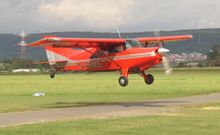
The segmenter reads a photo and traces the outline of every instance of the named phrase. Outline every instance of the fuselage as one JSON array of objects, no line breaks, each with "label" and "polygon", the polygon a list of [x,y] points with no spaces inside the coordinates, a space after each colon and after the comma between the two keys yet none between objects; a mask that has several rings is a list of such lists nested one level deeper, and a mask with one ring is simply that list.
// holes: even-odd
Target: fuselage
[{"label": "fuselage", "polygon": [[107,55],[100,58],[91,58],[92,56],[91,54],[85,51],[80,54],[76,54],[79,55],[83,55],[83,58],[79,59],[71,59],[71,61],[68,61],[66,65],[63,69],[64,70],[71,70],[90,71],[102,71],[120,70],[122,66],[123,67],[134,68],[139,68],[143,70],[150,68],[150,67],[160,63],[162,58],[161,57],[157,52],[158,48],[131,48],[133,49],[126,50],[119,53],[105,54]]}]

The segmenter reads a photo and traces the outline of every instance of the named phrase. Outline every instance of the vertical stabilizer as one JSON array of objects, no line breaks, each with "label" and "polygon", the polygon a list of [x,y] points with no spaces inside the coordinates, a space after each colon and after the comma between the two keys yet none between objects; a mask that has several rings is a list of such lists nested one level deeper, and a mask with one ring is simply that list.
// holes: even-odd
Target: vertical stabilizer
[{"label": "vertical stabilizer", "polygon": [[49,65],[55,65],[56,64],[56,60],[53,52],[51,51],[49,51],[46,47],[46,54],[48,59]]},{"label": "vertical stabilizer", "polygon": [[49,65],[51,65],[51,66],[63,63],[67,64],[68,63],[74,62],[73,57],[75,57],[77,55],[76,51],[75,51],[71,48],[54,47],[52,46],[45,46],[47,58],[48,58]]}]

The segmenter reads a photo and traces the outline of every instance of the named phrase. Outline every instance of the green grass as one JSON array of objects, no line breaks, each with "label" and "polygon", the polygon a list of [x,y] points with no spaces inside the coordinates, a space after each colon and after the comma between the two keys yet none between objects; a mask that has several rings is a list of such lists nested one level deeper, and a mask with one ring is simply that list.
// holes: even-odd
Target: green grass
[{"label": "green grass", "polygon": [[0,130],[0,134],[5,135],[15,135],[13,134],[20,135],[216,135],[220,134],[220,103],[213,105],[207,105],[201,107],[211,106],[217,108],[216,110],[204,110],[200,107],[196,107],[189,109],[185,110],[174,115],[149,116],[133,117],[122,118],[110,119],[91,119],[77,120],[59,121],[40,124],[26,125],[14,127],[2,128]]},{"label": "green grass", "polygon": [[[189,69],[178,69],[170,76],[166,76],[159,70],[153,70],[149,71],[155,76],[155,83],[151,86],[147,86],[144,82],[142,78],[137,75],[129,75],[129,85],[125,88],[120,87],[118,83],[119,74],[114,72],[110,73],[104,73],[84,74],[80,73],[76,74],[63,74],[57,75],[55,79],[50,79],[48,75],[4,75],[0,76],[0,112],[9,112],[31,110],[36,110],[50,108],[68,107],[93,105],[98,104],[113,104],[119,102],[127,102],[148,100],[193,95],[204,94],[216,92],[220,92],[220,69]],[[31,97],[34,92],[43,92],[47,95],[44,97]]]}]

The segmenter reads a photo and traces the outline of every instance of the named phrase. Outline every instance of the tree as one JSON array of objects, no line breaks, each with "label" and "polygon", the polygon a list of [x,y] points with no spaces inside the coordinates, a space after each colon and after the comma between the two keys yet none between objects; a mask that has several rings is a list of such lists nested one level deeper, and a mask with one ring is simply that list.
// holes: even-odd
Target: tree
[{"label": "tree", "polygon": [[5,69],[6,68],[4,64],[0,63],[0,71],[4,71]]},{"label": "tree", "polygon": [[208,61],[209,65],[214,66],[220,66],[220,45],[214,45],[212,49],[208,54]]}]

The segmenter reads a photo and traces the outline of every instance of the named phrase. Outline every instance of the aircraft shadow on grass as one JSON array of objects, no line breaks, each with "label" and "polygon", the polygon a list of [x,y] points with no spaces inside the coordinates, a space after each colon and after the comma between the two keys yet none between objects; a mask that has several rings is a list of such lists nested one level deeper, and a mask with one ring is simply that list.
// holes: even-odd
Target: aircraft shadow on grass
[{"label": "aircraft shadow on grass", "polygon": [[143,106],[148,107],[165,107],[173,105],[177,105],[186,103],[187,101],[177,101],[172,100],[174,101],[154,101],[138,102],[56,102],[53,104],[46,104],[41,108],[66,108],[81,107],[98,106],[114,106],[131,107],[139,107]]}]

